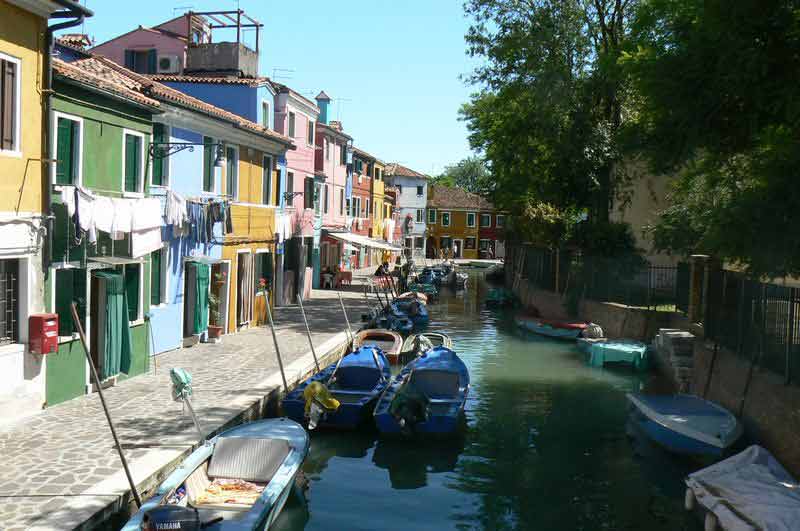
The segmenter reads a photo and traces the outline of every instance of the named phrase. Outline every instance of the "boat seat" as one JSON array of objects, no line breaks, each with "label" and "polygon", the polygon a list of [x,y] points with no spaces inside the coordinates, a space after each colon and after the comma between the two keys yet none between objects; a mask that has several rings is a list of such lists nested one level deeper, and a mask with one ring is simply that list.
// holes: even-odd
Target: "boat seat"
[{"label": "boat seat", "polygon": [[371,367],[349,366],[351,367],[340,367],[335,374],[336,383],[335,388],[338,390],[370,390],[374,388],[382,374],[377,368]]},{"label": "boat seat", "polygon": [[217,440],[208,468],[208,474],[209,478],[240,479],[252,482],[268,483],[283,463],[290,450],[288,442],[283,439],[260,439],[237,437],[222,437]]},{"label": "boat seat", "polygon": [[416,388],[430,399],[447,399],[456,397],[458,395],[460,386],[459,375],[456,373],[442,370],[426,369],[424,370],[415,370],[411,376],[411,382]]}]

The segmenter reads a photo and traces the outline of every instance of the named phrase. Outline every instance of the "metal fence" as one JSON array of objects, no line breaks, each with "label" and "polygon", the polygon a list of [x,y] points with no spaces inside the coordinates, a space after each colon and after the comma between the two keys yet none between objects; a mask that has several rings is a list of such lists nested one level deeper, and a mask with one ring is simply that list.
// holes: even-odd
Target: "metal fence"
[{"label": "metal fence", "polygon": [[662,306],[673,307],[677,304],[678,268],[673,266],[654,266],[645,261],[614,259],[586,256],[572,251],[544,249],[533,246],[525,246],[515,249],[515,255],[521,251],[524,255],[524,259],[518,263],[522,265],[522,277],[539,289],[562,292],[575,289],[580,297],[599,301],[616,303],[632,306],[657,308]]},{"label": "metal fence", "polygon": [[18,260],[0,260],[0,345],[18,342],[18,336],[19,324],[17,319],[19,298],[18,285],[19,264]]},{"label": "metal fence", "polygon": [[745,274],[720,269],[707,272],[708,283],[704,308],[703,323],[706,337],[751,362],[752,366],[760,366],[781,375],[786,382],[800,383],[800,289],[763,282],[749,278]]}]

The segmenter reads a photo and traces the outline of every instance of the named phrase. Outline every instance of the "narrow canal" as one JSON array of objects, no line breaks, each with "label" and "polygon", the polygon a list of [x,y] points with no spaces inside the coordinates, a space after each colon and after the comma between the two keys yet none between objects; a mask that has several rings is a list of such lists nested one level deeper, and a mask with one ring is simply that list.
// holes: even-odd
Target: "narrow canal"
[{"label": "narrow canal", "polygon": [[638,375],[627,369],[595,370],[585,364],[573,344],[525,335],[515,329],[511,315],[485,309],[482,303],[487,288],[479,272],[471,275],[469,291],[462,294],[444,293],[439,302],[430,304],[431,329],[448,333],[471,372],[472,386],[466,409],[467,432],[460,440],[426,443],[379,440],[374,433],[314,433],[304,470],[309,482],[307,505],[292,499],[287,505],[276,527],[282,530],[514,530],[693,530],[703,528],[683,510],[683,478],[690,466],[626,436],[627,410],[625,392],[651,384],[652,375]]}]

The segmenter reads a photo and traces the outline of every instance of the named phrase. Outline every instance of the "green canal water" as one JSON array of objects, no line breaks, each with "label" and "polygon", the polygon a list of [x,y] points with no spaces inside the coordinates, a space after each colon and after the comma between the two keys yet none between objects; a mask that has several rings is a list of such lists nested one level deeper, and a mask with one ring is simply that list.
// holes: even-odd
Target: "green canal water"
[{"label": "green canal water", "polygon": [[588,368],[573,343],[552,341],[516,331],[511,314],[488,310],[481,304],[487,288],[479,274],[474,274],[466,294],[444,293],[439,302],[430,304],[430,330],[441,330],[451,335],[455,349],[469,367],[472,384],[466,408],[466,433],[457,440],[428,443],[380,440],[375,433],[314,433],[304,471],[309,483],[306,504],[291,498],[276,525],[279,530],[542,530],[697,530],[703,527],[683,510],[683,478],[691,466],[626,435],[627,406],[624,393],[652,384],[653,375],[638,375],[627,369],[601,370]]}]

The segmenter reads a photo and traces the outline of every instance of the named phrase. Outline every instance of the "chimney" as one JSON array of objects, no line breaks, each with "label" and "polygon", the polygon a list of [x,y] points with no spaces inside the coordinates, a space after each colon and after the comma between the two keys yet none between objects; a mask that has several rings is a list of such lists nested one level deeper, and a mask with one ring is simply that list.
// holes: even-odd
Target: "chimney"
[{"label": "chimney", "polygon": [[330,123],[330,127],[338,131],[343,131],[342,123],[339,121],[331,121]]},{"label": "chimney", "polygon": [[318,106],[320,109],[320,113],[318,121],[324,124],[328,124],[328,107],[331,100],[323,90],[315,98]]}]

